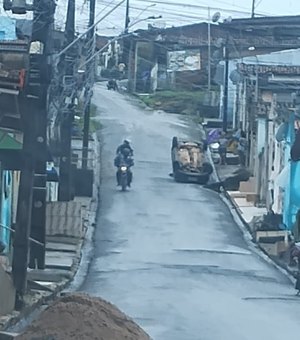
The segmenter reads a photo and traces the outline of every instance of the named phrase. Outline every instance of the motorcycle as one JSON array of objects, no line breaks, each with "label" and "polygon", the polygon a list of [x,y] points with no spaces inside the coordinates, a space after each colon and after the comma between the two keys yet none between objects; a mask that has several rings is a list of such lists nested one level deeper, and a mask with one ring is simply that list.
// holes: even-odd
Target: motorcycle
[{"label": "motorcycle", "polygon": [[107,85],[107,89],[109,90],[113,89],[114,91],[118,90],[118,86],[115,80],[112,80],[108,81]]},{"label": "motorcycle", "polygon": [[119,186],[120,184],[122,191],[126,191],[127,187],[130,187],[132,180],[132,173],[130,169],[131,166],[133,166],[133,161],[130,157],[125,160],[123,157],[116,157],[115,161],[115,165],[118,167],[117,174],[117,181]]},{"label": "motorcycle", "polygon": [[128,174],[129,168],[128,169],[127,165],[124,165],[120,166],[118,171],[119,173],[119,181],[121,188],[122,191],[126,191],[126,189],[129,184],[128,178],[129,178]]}]

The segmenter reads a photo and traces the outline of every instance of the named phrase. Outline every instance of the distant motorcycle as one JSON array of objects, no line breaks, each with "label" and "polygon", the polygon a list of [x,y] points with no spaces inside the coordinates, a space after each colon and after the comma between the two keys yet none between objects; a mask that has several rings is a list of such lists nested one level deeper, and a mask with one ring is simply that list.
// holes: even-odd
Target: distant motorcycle
[{"label": "distant motorcycle", "polygon": [[214,163],[215,164],[219,164],[221,161],[220,152],[219,154],[220,143],[218,142],[216,142],[209,145],[212,157],[212,159]]},{"label": "distant motorcycle", "polygon": [[114,80],[109,80],[107,84],[107,89],[110,90],[111,90],[111,89],[115,91],[118,90],[118,86],[116,81]]}]

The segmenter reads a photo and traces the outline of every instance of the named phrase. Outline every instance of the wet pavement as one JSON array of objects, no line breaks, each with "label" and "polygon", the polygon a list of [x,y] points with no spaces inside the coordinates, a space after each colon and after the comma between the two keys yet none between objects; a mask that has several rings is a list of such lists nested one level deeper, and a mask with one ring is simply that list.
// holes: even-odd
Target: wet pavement
[{"label": "wet pavement", "polygon": [[[300,298],[295,298],[295,292],[288,278],[251,251],[244,240],[227,207],[216,193],[192,184],[177,184],[169,175],[171,170],[170,153],[171,140],[173,136],[186,137],[201,137],[194,124],[176,116],[146,110],[132,100],[98,85],[95,89],[94,101],[101,113],[102,133],[102,149],[101,209],[95,236],[95,251],[88,275],[81,290],[109,300],[133,318],[156,340],[268,340],[281,340],[290,336],[300,337]],[[135,152],[134,183],[128,192],[120,192],[115,183],[114,152],[124,137],[131,138]]]}]

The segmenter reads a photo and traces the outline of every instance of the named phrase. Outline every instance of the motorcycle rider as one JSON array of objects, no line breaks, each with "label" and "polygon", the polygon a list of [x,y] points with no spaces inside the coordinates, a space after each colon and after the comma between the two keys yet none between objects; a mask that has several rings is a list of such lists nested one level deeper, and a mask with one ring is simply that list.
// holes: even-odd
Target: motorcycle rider
[{"label": "motorcycle rider", "polygon": [[116,154],[122,153],[125,157],[124,152],[124,150],[128,149],[129,150],[129,154],[128,155],[126,151],[126,157],[131,156],[129,157],[133,157],[133,150],[131,146],[130,145],[130,141],[127,139],[125,139],[121,145],[117,147]]},{"label": "motorcycle rider", "polygon": [[[115,159],[115,166],[119,168],[123,161],[127,166],[128,176],[128,187],[132,186],[131,185],[132,179],[132,173],[130,169],[130,167],[134,165],[134,162],[132,158],[133,156],[133,150],[130,145],[130,143],[128,140],[124,140],[123,144],[120,145],[117,149],[116,153],[117,155]],[[116,174],[117,184],[119,187],[120,183],[120,171],[118,170]]]}]

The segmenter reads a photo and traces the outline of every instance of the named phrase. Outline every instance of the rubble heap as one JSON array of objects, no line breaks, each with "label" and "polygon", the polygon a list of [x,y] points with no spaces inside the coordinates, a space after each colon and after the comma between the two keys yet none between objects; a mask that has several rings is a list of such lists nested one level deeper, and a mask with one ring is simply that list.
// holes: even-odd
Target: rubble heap
[{"label": "rubble heap", "polygon": [[111,304],[99,298],[94,298],[84,294],[70,294],[59,299],[40,314],[39,318],[32,323],[25,331],[25,332],[16,338],[19,340],[31,340],[35,339],[44,340],[77,340],[117,340],[150,340],[150,337],[137,325],[124,314]]}]

